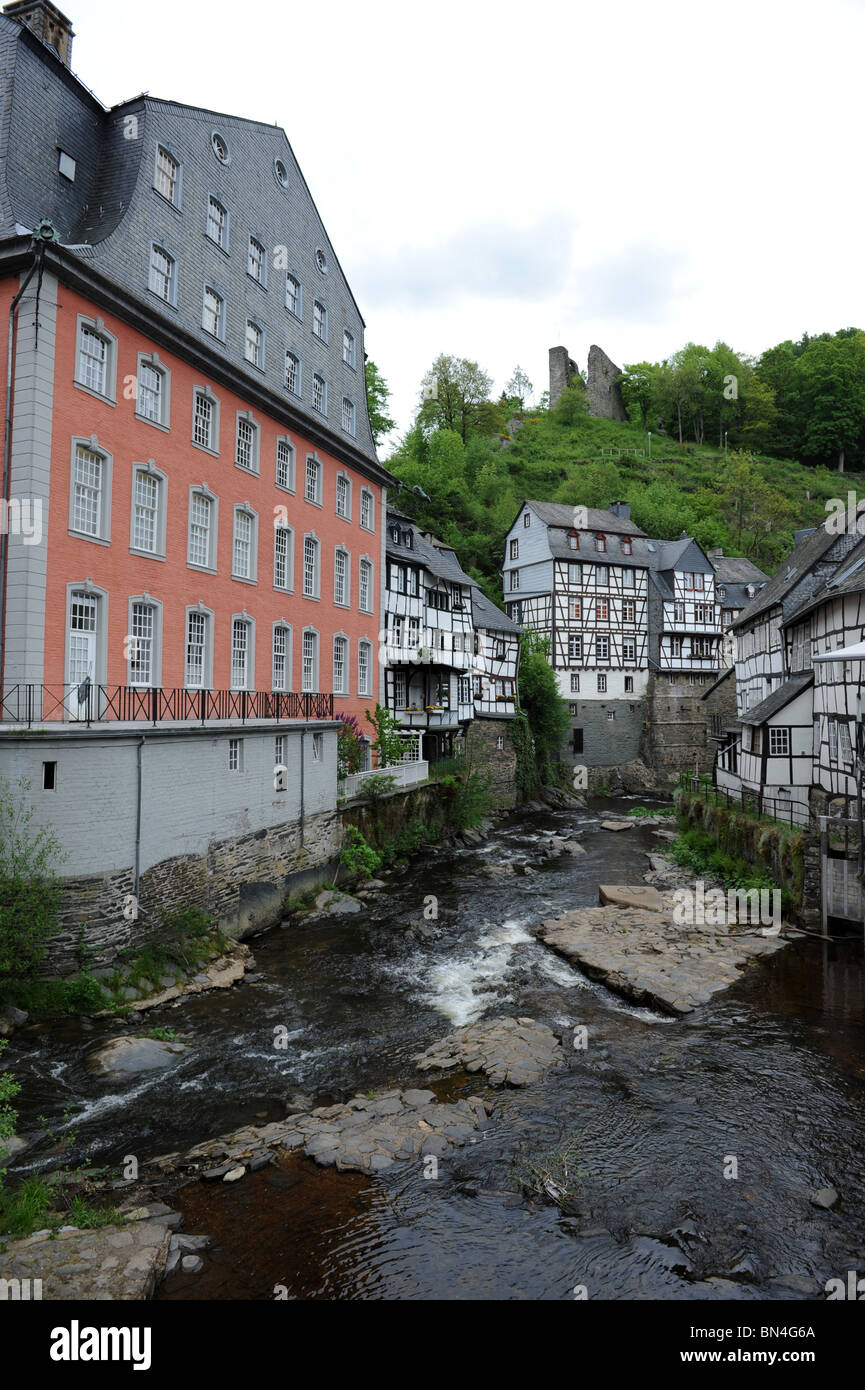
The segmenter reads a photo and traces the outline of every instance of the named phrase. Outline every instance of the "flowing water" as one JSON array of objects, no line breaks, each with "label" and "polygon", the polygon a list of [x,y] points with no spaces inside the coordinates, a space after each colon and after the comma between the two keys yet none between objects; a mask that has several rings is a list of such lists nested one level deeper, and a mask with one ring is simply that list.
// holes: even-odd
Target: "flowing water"
[{"label": "flowing water", "polygon": [[[189,1047],[168,1070],[122,1081],[93,1075],[85,1064],[89,1049],[130,1027],[129,1022],[77,1020],[14,1034],[6,1059],[22,1082],[19,1133],[36,1132],[44,1115],[49,1132],[26,1153],[20,1169],[55,1161],[60,1140],[99,1166],[180,1149],[238,1126],[283,1118],[286,1098],[300,1090],[321,1104],[397,1084],[418,1084],[411,1056],[457,1026],[498,1012],[536,1017],[558,1031],[586,1025],[589,1048],[566,1053],[566,1065],[526,1091],[499,1091],[491,1127],[426,1178],[421,1160],[395,1167],[376,1179],[320,1169],[298,1155],[230,1187],[191,1184],[176,1196],[188,1229],[216,1236],[202,1274],[168,1280],[161,1298],[273,1298],[277,1286],[292,1298],[571,1298],[575,1285],[600,1298],[791,1297],[773,1278],[799,1274],[823,1283],[865,1265],[865,1112],[865,974],[861,942],[799,940],[685,1021],[627,1004],[534,941],[530,927],[570,907],[596,904],[598,882],[638,882],[659,842],[647,826],[613,835],[598,828],[605,806],[510,817],[477,849],[442,849],[417,860],[359,915],[272,931],[252,941],[256,972],[233,990],[192,997],[149,1011],[140,1027],[172,1027]],[[545,1202],[528,1202],[514,1181],[514,1159],[568,1147],[578,1170],[580,1203],[567,1214]],[[554,861],[531,876],[488,872],[498,866],[536,864],[546,835],[574,830],[588,854]],[[443,1097],[485,1092],[477,1078],[457,1077],[435,1087]],[[430,895],[438,901],[437,938],[423,941],[416,929]],[[842,1201],[831,1213],[812,1207],[809,1194],[822,1185],[838,1188]]]}]

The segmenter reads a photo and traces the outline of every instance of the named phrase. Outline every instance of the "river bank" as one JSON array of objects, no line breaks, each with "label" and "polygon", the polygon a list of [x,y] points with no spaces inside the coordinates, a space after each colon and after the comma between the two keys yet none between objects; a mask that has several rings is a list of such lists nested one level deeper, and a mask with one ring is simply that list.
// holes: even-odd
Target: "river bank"
[{"label": "river bank", "polygon": [[[256,970],[228,992],[167,1003],[148,1021],[181,1024],[190,1047],[165,1070],[121,1087],[87,1073],[82,1057],[112,1033],[103,1022],[65,1024],[39,1056],[24,1030],[12,1040],[34,1112],[55,1118],[74,1094],[74,1155],[109,1163],[135,1152],[144,1172],[159,1153],[184,1151],[207,1136],[286,1123],[293,1096],[302,1089],[313,1109],[342,1108],[371,1091],[430,1089],[441,1104],[481,1101],[487,1122],[439,1157],[437,1177],[425,1177],[422,1156],[400,1158],[374,1176],[313,1161],[298,1147],[231,1183],[169,1177],[151,1194],[183,1215],[185,1231],[213,1236],[199,1273],[179,1271],[160,1286],[159,1298],[273,1298],[278,1285],[291,1297],[568,1297],[580,1273],[595,1297],[723,1297],[713,1280],[729,1280],[742,1297],[792,1297],[779,1280],[799,1279],[798,1296],[820,1296],[821,1284],[863,1251],[862,1175],[862,970],[855,944],[797,942],[680,1022],[618,999],[536,940],[532,929],[578,906],[597,907],[599,883],[633,883],[659,845],[652,828],[638,826],[622,835],[600,830],[605,811],[626,811],[622,802],[509,818],[484,843],[434,851],[365,902],[362,912],[270,933],[254,942]],[[557,1065],[525,1087],[494,1086],[464,1061],[440,1076],[416,1071],[415,1059],[446,1035],[502,1016],[533,1019],[565,1042]],[[528,1196],[520,1183],[521,1163],[567,1150],[576,1155],[579,1211]],[[836,1210],[814,1208],[810,1196],[825,1185],[841,1193]],[[548,857],[551,840],[576,837],[587,852]],[[32,1169],[52,1161],[50,1140],[39,1140],[26,1157]],[[740,1179],[725,1181],[722,1159],[738,1154]],[[437,918],[423,918],[427,898],[437,898]],[[589,1047],[572,1046],[581,1027],[588,1029]],[[273,1047],[276,1027],[285,1029],[286,1047]],[[491,862],[511,872],[489,875]]]}]

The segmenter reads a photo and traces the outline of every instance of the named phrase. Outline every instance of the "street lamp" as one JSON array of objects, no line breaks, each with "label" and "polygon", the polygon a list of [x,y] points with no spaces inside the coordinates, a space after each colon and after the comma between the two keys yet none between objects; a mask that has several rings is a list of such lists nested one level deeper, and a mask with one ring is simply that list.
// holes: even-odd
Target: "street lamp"
[{"label": "street lamp", "polygon": [[724,433],[724,446],[725,462],[727,458],[727,441],[728,433],[726,430]]},{"label": "street lamp", "polygon": [[652,432],[648,430],[648,455],[650,461],[652,457]]}]

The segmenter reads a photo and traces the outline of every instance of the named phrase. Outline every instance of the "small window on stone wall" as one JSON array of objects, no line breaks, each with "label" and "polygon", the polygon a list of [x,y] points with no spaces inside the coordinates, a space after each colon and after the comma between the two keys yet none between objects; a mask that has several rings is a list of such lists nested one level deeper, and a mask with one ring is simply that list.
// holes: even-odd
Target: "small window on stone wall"
[{"label": "small window on stone wall", "polygon": [[43,762],[43,790],[50,791],[55,791],[57,784],[57,764],[54,760],[49,762]]}]

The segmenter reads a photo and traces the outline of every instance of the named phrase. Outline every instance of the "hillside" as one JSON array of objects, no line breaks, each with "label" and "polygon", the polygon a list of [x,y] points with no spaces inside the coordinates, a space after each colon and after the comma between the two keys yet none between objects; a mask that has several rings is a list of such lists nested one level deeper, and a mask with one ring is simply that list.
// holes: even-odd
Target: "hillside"
[{"label": "hillside", "polygon": [[[849,489],[863,496],[865,477],[753,454],[739,453],[677,441],[655,434],[650,438],[639,425],[596,419],[580,413],[566,421],[562,411],[527,411],[513,421],[513,435],[469,435],[466,444],[456,430],[440,429],[427,436],[415,428],[386,463],[405,486],[390,499],[457,550],[463,563],[494,601],[502,602],[501,577],[504,538],[523,498],[598,507],[619,499],[629,502],[635,524],[658,538],[675,539],[684,531],[695,536],[703,547],[720,546],[730,555],[746,555],[770,574],[791,547],[795,530],[825,521],[827,500],[846,497]],[[407,490],[418,486],[428,495],[428,502]]]}]

